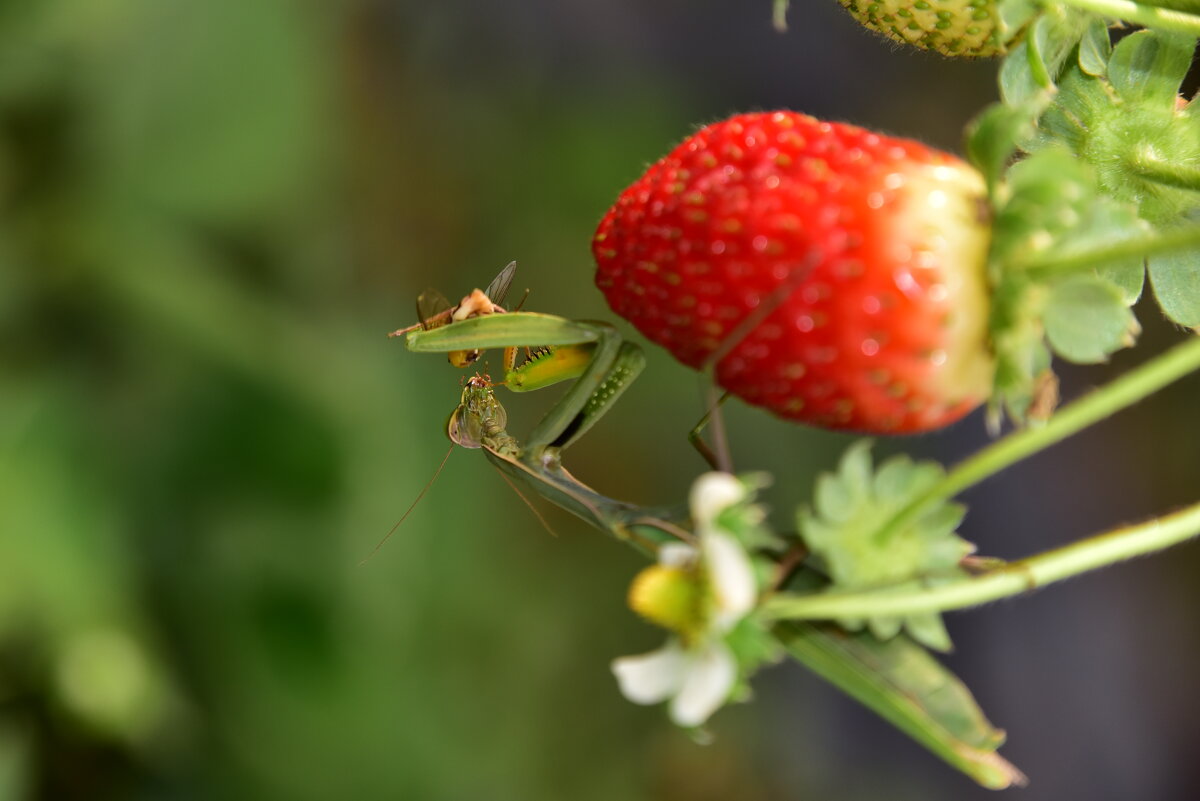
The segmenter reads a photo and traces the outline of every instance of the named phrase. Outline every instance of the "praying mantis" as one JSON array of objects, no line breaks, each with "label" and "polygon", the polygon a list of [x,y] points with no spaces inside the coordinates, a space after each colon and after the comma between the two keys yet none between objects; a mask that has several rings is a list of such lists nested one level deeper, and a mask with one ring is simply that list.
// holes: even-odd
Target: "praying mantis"
[{"label": "praying mantis", "polygon": [[[460,400],[447,425],[451,441],[466,448],[483,448],[488,458],[503,474],[524,484],[557,505],[642,550],[652,552],[663,541],[691,537],[681,526],[688,516],[684,508],[645,509],[601,495],[571,475],[561,464],[561,452],[581,437],[602,417],[642,370],[646,361],[639,345],[623,340],[613,326],[604,322],[574,321],[552,315],[506,310],[500,305],[512,280],[515,263],[507,265],[484,292],[476,289],[453,308],[430,289],[418,296],[420,323],[392,333],[405,336],[409,351],[447,353],[452,365],[467,366],[474,363],[485,348],[504,348],[504,386],[515,392],[531,391],[574,379],[572,386],[527,437],[523,445],[505,431],[507,416],[488,378],[478,374],[466,381]],[[518,350],[526,349],[526,360],[517,365]]]},{"label": "praying mantis", "polygon": [[[488,377],[477,374],[464,382],[459,403],[447,422],[447,436],[463,448],[482,449],[490,462],[506,477],[527,486],[548,501],[651,556],[667,542],[694,542],[686,507],[646,508],[604,496],[574,477],[562,466],[562,452],[591,428],[639,374],[646,362],[639,346],[623,340],[613,326],[604,322],[571,320],[553,315],[507,310],[500,305],[511,281],[514,265],[507,266],[485,291],[475,290],[454,308],[437,293],[424,292],[418,302],[419,323],[392,333],[405,336],[408,350],[419,353],[446,353],[456,366],[472,365],[486,348],[504,348],[504,386],[515,392],[532,391],[574,378],[574,382],[522,443],[506,431],[507,415]],[[788,621],[775,624],[771,631],[784,651],[894,724],[942,758],[987,786],[1004,787],[1020,775],[994,752],[1003,736],[993,729],[961,682],[917,644],[903,636],[880,642],[867,632],[852,634],[831,623]],[[797,582],[821,584],[825,579],[801,563],[786,571]],[[518,366],[516,352],[524,348],[528,357]]]}]

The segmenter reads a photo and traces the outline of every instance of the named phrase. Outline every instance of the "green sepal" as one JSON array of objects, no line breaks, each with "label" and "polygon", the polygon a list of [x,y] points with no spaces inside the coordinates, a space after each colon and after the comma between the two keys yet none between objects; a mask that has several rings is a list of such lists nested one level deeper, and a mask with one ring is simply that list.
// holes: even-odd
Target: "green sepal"
[{"label": "green sepal", "polygon": [[[1139,218],[1132,206],[1101,194],[1093,171],[1063,147],[1044,150],[1017,164],[1009,171],[1004,199],[997,209],[991,255],[997,280],[1002,282],[1025,264],[1050,262],[1078,254],[1100,252],[1126,241],[1145,237],[1151,228]],[[1132,305],[1140,296],[1143,280],[1142,259],[1134,257],[1115,262],[1097,262],[1097,272],[1120,289],[1126,305]],[[1054,278],[1052,272],[1042,280]]]},{"label": "green sepal", "polygon": [[785,540],[774,533],[766,523],[767,515],[766,509],[756,501],[758,491],[770,485],[770,475],[760,472],[738,474],[736,477],[746,490],[746,496],[742,501],[729,505],[718,513],[713,522],[716,527],[736,538],[745,549],[752,551],[757,550],[780,549],[786,546]]},{"label": "green sepal", "polygon": [[1001,65],[998,79],[1001,99],[1007,106],[1021,106],[1039,92],[1048,87],[1037,79],[1037,75],[1044,73],[1044,68],[1035,73],[1034,65],[1027,41],[1022,41],[1012,48]]},{"label": "green sepal", "polygon": [[1194,38],[1145,29],[1125,38],[1113,49],[1103,72],[1095,62],[1100,53],[1086,43],[1101,47],[1099,31],[1081,43],[1080,52],[1058,80],[1058,95],[1038,123],[1039,135],[1021,145],[1028,153],[1050,146],[1067,146],[1081,161],[1094,167],[1102,191],[1117,200],[1135,204],[1141,217],[1154,224],[1174,225],[1200,208],[1195,164],[1200,163],[1200,118],[1194,102],[1181,111],[1177,106],[1177,92],[1191,62],[1195,42]]},{"label": "green sepal", "polygon": [[1061,236],[1068,234],[1080,223],[1095,196],[1094,179],[1089,169],[1065,149],[1046,149],[1016,164],[1008,172],[1004,196],[996,209],[990,258],[994,264],[1003,268],[1026,260],[1056,243]]},{"label": "green sepal", "polygon": [[1045,294],[1043,287],[1016,279],[1004,281],[993,293],[991,321],[993,349],[996,355],[996,369],[993,395],[989,403],[989,426],[994,430],[998,428],[1000,418],[1006,415],[1014,421],[1023,422],[1027,417],[1039,377],[1051,368],[1050,350],[1045,343],[1044,330],[1040,316]]},{"label": "green sepal", "polygon": [[1080,38],[1085,34],[1090,16],[1073,9],[1054,6],[1043,10],[1030,25],[1023,40],[1011,50],[1001,67],[999,79],[1001,98],[1006,105],[1019,106],[1026,104],[1038,91],[1053,90],[1059,75]]},{"label": "green sepal", "polygon": [[1078,60],[1079,68],[1088,75],[1101,77],[1106,74],[1108,61],[1112,51],[1112,46],[1107,24],[1102,18],[1096,17],[1088,21],[1086,29],[1079,43]]},{"label": "green sepal", "polygon": [[1127,36],[1113,49],[1107,68],[1108,79],[1123,100],[1142,106],[1155,106],[1173,109],[1180,85],[1191,64],[1195,43],[1193,38],[1145,30]]},{"label": "green sepal", "polygon": [[[888,526],[898,512],[944,476],[943,468],[934,462],[915,462],[903,454],[886,460],[874,471],[870,451],[871,441],[863,440],[848,448],[835,473],[819,476],[814,493],[814,510],[803,508],[798,511],[798,530],[815,561],[831,578],[831,590],[901,585],[907,582],[957,574],[959,561],[974,548],[955,533],[966,511],[964,506],[947,501],[933,506],[914,521],[898,529]],[[883,616],[874,618],[838,621],[852,631],[867,626],[879,638],[893,637],[903,628],[932,648],[949,648],[948,639],[937,634],[941,629],[920,621],[911,627],[907,618]]]},{"label": "green sepal", "polygon": [[1055,353],[1074,363],[1097,363],[1105,361],[1111,353],[1132,345],[1140,328],[1120,289],[1108,281],[1096,276],[1076,275],[1055,283],[1050,289],[1043,311],[1043,321],[1048,342]]},{"label": "green sepal", "polygon": [[969,159],[981,172],[988,187],[989,196],[994,200],[1005,170],[1016,152],[1019,143],[1030,140],[1036,133],[1035,122],[1049,105],[1054,95],[1048,91],[1040,91],[1032,94],[1023,102],[1017,105],[998,103],[991,105],[973,120],[967,130],[965,149]]},{"label": "green sepal", "polygon": [[1011,41],[1035,18],[1042,8],[1036,0],[1000,0],[997,7],[997,19],[1003,41]]},{"label": "green sepal", "polygon": [[1131,239],[1143,238],[1150,229],[1130,205],[1101,195],[1094,171],[1066,148],[1058,147],[1041,150],[1010,168],[996,212],[990,263],[994,284],[990,325],[997,365],[991,409],[994,420],[1002,410],[1017,422],[1025,422],[1050,369],[1050,348],[1069,361],[1091,363],[1102,361],[1114,351],[1132,344],[1139,328],[1129,308],[1142,292],[1144,270],[1140,256],[1118,261],[1056,274],[1052,266],[1026,271],[1026,265],[1065,263],[1083,254],[1101,253]]},{"label": "green sepal", "polygon": [[1182,326],[1193,328],[1200,325],[1200,253],[1190,251],[1157,255],[1148,260],[1150,280],[1156,297],[1160,306],[1169,319]]},{"label": "green sepal", "polygon": [[748,677],[761,667],[779,662],[783,657],[783,651],[780,645],[769,629],[762,621],[751,615],[741,620],[724,637],[725,644],[733,651],[739,667],[739,675]]},{"label": "green sepal", "polygon": [[911,615],[906,619],[906,624],[914,639],[937,651],[946,652],[952,650],[952,644],[941,615],[933,613]]}]

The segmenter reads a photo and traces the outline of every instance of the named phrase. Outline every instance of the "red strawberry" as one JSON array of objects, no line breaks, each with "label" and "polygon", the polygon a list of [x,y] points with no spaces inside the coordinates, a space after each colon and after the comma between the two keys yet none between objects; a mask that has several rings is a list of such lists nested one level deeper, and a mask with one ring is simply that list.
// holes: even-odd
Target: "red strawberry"
[{"label": "red strawberry", "polygon": [[614,310],[688,366],[699,367],[719,348],[730,348],[717,365],[717,383],[741,398],[788,418],[833,428],[885,433],[917,432],[947,425],[983,402],[991,388],[992,360],[987,341],[988,296],[984,269],[990,231],[983,217],[984,185],[979,175],[961,160],[912,141],[886,137],[853,126],[823,122],[791,111],[740,115],[702,129],[653,166],[620,196],[599,224],[593,243],[598,285]]}]

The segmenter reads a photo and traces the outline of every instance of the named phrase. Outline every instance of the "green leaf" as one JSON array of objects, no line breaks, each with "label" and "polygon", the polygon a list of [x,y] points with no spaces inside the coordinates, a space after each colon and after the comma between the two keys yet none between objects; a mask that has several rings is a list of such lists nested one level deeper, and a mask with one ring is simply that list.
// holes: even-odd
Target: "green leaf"
[{"label": "green leaf", "polygon": [[1132,206],[1104,196],[1091,196],[1090,203],[1076,207],[1080,217],[1077,223],[1057,233],[1053,246],[1047,249],[1045,258],[1052,260],[1056,257],[1067,259],[1091,255],[1097,264],[1095,274],[1113,284],[1120,290],[1126,306],[1132,306],[1140,297],[1144,281],[1144,259],[1139,255],[1115,261],[1106,260],[1116,247],[1126,242],[1145,238],[1151,228],[1140,219]]},{"label": "green leaf", "polygon": [[1150,280],[1159,303],[1164,312],[1173,322],[1190,328],[1200,326],[1200,253],[1190,252],[1156,255],[1148,261]]},{"label": "green leaf", "polygon": [[1028,58],[1034,80],[1044,88],[1050,88],[1053,84],[1052,66],[1047,62],[1046,54],[1051,45],[1052,37],[1052,22],[1048,16],[1042,15],[1034,22],[1032,30],[1027,40],[1029,44]]},{"label": "green leaf", "polygon": [[998,0],[998,21],[1005,41],[1011,40],[1013,36],[1033,20],[1041,10],[1040,5],[1034,0]]},{"label": "green leaf", "polygon": [[1150,106],[1166,107],[1173,110],[1179,87],[1190,66],[1196,41],[1190,37],[1175,36],[1145,29],[1126,37],[1114,49],[1108,67],[1108,77],[1115,90],[1128,102]]},{"label": "green leaf", "polygon": [[1060,237],[1078,226],[1095,194],[1094,179],[1089,169],[1067,150],[1055,148],[1043,150],[1013,166],[1008,172],[1006,184],[1008,198],[997,210],[993,228],[992,260],[1002,270],[1054,245]]},{"label": "green leaf", "polygon": [[1089,21],[1085,32],[1079,44],[1078,65],[1083,72],[1091,76],[1102,76],[1106,74],[1108,62],[1112,49],[1111,41],[1106,22],[1102,18],[1096,17]]},{"label": "green leaf", "polygon": [[[956,529],[964,514],[964,506],[949,502],[936,504],[918,518],[898,528],[890,526],[897,513],[944,476],[943,467],[933,462],[915,462],[903,455],[886,460],[876,471],[872,470],[869,441],[860,441],[847,450],[836,475],[824,474],[817,479],[815,495],[816,515],[802,508],[797,515],[798,529],[815,562],[831,577],[833,589],[891,586],[934,576],[957,574],[959,560],[974,548],[956,535]],[[872,618],[841,621],[845,627],[855,630],[867,626],[879,637],[892,637],[908,623],[904,617],[881,616]],[[946,647],[940,639],[933,637],[924,641],[934,647]],[[927,624],[913,635],[937,631]]]},{"label": "green leaf", "polygon": [[1028,36],[1030,67],[1035,81],[1044,88],[1051,89],[1080,38],[1085,32],[1090,16],[1073,10],[1060,7],[1051,7],[1036,19]]},{"label": "green leaf", "polygon": [[1132,306],[1140,299],[1144,285],[1146,271],[1144,258],[1134,258],[1122,263],[1107,264],[1096,268],[1097,275],[1119,289],[1122,294],[1125,305]]},{"label": "green leaf", "polygon": [[1044,91],[1038,91],[1019,104],[993,104],[975,118],[968,128],[966,142],[966,151],[970,160],[982,173],[993,196],[1008,163],[1020,144],[1031,138],[1034,132],[1034,123],[1052,98],[1052,94]]},{"label": "green leaf", "polygon": [[932,649],[943,652],[951,650],[952,644],[941,615],[930,613],[931,614],[910,615],[907,621],[907,626],[914,639]]},{"label": "green leaf", "polygon": [[1105,280],[1095,277],[1079,275],[1068,278],[1055,284],[1051,288],[1043,316],[1047,339],[1055,352],[1067,360],[1077,363],[1096,363],[1105,361],[1112,352],[1131,345],[1139,329],[1131,310],[1127,307],[1121,290]]},{"label": "green leaf", "polygon": [[985,787],[997,790],[1026,783],[1020,771],[996,752],[1005,735],[991,725],[964,684],[920,646],[902,635],[883,642],[865,633],[851,635],[830,624],[779,623],[772,630],[792,657],[872,710],[951,765]]},{"label": "green leaf", "polygon": [[853,502],[858,502],[869,495],[871,485],[873,477],[870,440],[859,440],[847,449],[839,465],[839,474]]},{"label": "green leaf", "polygon": [[1018,107],[1028,102],[1036,95],[1047,86],[1038,79],[1038,75],[1045,75],[1045,68],[1039,56],[1031,55],[1030,48],[1026,41],[1022,41],[1011,50],[1002,63],[999,75],[999,87],[1002,100],[1006,105]]}]

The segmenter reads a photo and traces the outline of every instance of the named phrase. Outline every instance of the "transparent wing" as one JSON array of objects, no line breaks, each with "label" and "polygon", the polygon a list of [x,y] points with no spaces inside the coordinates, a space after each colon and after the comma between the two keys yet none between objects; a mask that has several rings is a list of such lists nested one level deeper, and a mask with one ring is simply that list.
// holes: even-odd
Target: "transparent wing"
[{"label": "transparent wing", "polygon": [[493,303],[498,305],[502,305],[515,275],[516,266],[516,262],[512,261],[502,269],[502,270],[492,281],[488,286],[486,290],[486,294]]},{"label": "transparent wing", "polygon": [[418,319],[423,329],[428,330],[442,326],[449,321],[452,306],[446,298],[437,289],[429,288],[418,295],[416,304]]}]

